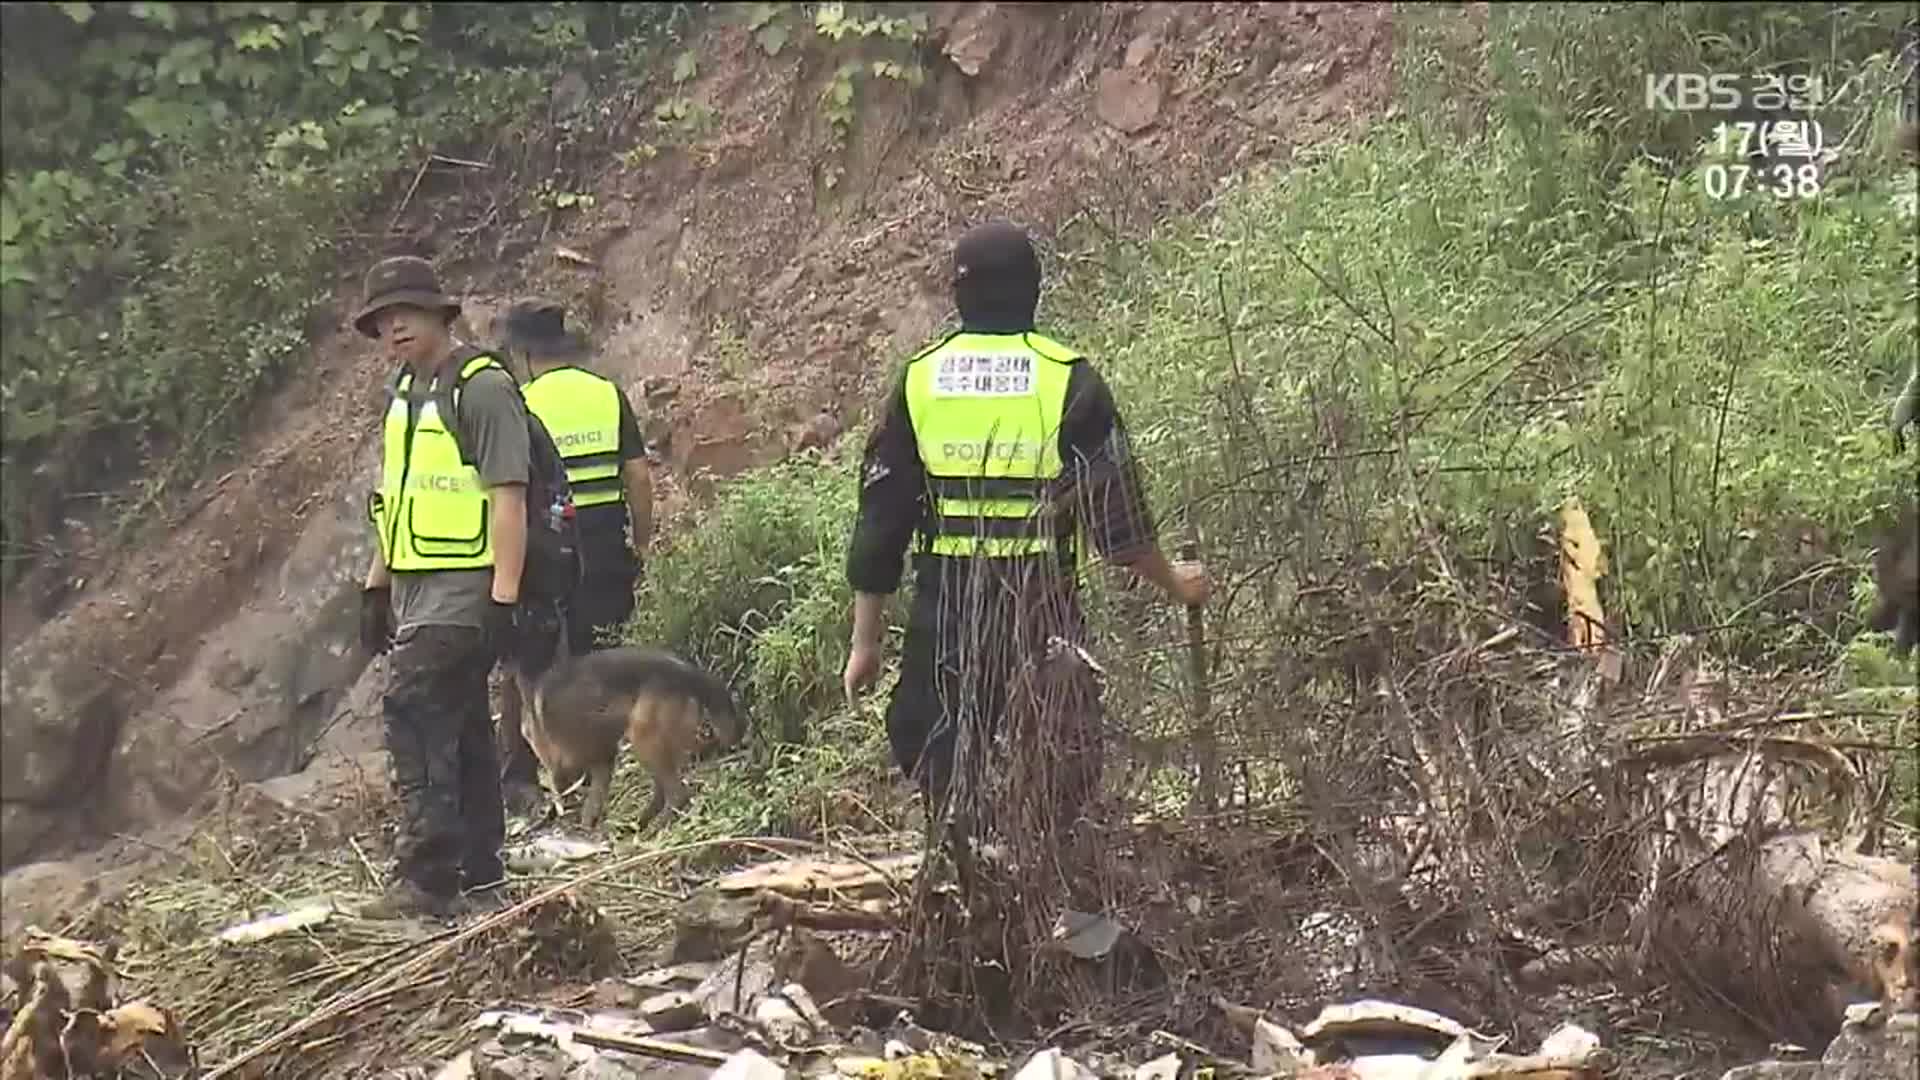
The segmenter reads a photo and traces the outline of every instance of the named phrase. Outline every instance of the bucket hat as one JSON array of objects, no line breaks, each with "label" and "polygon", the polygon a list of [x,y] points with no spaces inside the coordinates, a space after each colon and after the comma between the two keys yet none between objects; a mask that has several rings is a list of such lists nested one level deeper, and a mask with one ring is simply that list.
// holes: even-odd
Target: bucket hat
[{"label": "bucket hat", "polygon": [[493,327],[494,335],[504,346],[544,357],[575,359],[587,354],[589,349],[583,334],[567,328],[565,307],[557,302],[543,297],[527,297],[515,301],[496,317]]},{"label": "bucket hat", "polygon": [[460,312],[461,306],[442,292],[432,264],[425,259],[415,256],[397,256],[380,261],[369,270],[364,283],[364,302],[352,323],[365,336],[378,338],[373,318],[382,310],[390,306],[404,305],[443,310],[449,321]]}]

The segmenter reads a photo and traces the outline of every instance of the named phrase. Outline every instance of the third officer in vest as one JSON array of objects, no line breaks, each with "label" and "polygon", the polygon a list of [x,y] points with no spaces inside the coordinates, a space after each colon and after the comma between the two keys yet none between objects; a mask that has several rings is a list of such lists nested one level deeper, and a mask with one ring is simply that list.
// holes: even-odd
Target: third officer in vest
[{"label": "third officer in vest", "polygon": [[[916,585],[899,681],[885,720],[895,762],[922,785],[930,820],[943,813],[959,715],[970,713],[995,726],[1003,709],[1010,666],[1040,663],[1054,636],[1074,636],[1078,613],[1076,569],[1086,539],[1096,553],[1152,582],[1181,604],[1204,604],[1211,584],[1202,564],[1169,562],[1160,550],[1119,413],[1103,379],[1085,357],[1034,329],[1041,275],[1038,257],[1022,229],[994,222],[966,233],[955,247],[952,288],[963,326],[908,361],[884,419],[868,443],[847,572],[855,596],[852,641],[843,681],[850,697],[873,680],[880,667],[883,600],[899,586],[906,552],[914,540]],[[1097,781],[1097,764],[1061,760],[1080,769],[1070,801],[1083,801]],[[1042,748],[1057,758],[1098,757],[1096,741],[1085,755],[1065,745]]]},{"label": "third officer in vest", "polygon": [[[638,553],[646,548],[652,535],[652,489],[644,442],[630,401],[614,382],[583,367],[590,351],[581,335],[566,328],[564,309],[556,302],[535,298],[516,301],[496,320],[495,335],[507,350],[524,363],[528,378],[523,390],[528,406],[544,422],[567,466],[582,551],[583,581],[566,606],[566,638],[569,652],[578,655],[607,644],[631,616],[640,564]],[[537,763],[520,730],[518,693],[511,679],[505,681],[502,726],[505,762],[503,779],[509,806],[524,811],[538,800]],[[545,667],[541,657],[528,663],[530,675]]]}]

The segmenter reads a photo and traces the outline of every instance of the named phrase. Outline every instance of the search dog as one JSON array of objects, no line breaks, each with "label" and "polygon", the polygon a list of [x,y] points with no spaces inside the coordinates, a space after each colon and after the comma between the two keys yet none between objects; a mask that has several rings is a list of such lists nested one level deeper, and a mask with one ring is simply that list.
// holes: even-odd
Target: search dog
[{"label": "search dog", "polygon": [[[572,657],[563,648],[553,664],[535,678],[515,671],[522,704],[522,731],[535,755],[549,773],[557,794],[569,790],[584,772],[589,780],[581,809],[581,826],[592,830],[602,822],[623,736],[652,777],[654,796],[637,824],[643,828],[668,807],[678,811],[690,796],[680,776],[690,760],[708,750],[736,746],[745,734],[746,722],[728,687],[711,673],[665,650],[625,645]],[[701,740],[703,712],[712,720],[717,739]]]}]

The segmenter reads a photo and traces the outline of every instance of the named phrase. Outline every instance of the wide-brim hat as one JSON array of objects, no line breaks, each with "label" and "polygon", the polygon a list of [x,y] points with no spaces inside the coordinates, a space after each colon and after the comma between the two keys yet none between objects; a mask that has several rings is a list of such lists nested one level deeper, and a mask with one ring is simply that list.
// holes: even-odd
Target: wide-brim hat
[{"label": "wide-brim hat", "polygon": [[540,356],[564,359],[575,359],[589,354],[590,348],[583,334],[567,328],[565,307],[557,302],[543,297],[530,297],[516,301],[494,318],[493,333],[503,346]]},{"label": "wide-brim hat", "polygon": [[378,332],[374,325],[375,316],[386,308],[402,305],[443,311],[449,322],[461,312],[461,304],[442,293],[433,266],[425,259],[413,256],[400,256],[383,260],[368,271],[363,292],[364,302],[352,321],[355,328],[366,337],[377,338]]}]

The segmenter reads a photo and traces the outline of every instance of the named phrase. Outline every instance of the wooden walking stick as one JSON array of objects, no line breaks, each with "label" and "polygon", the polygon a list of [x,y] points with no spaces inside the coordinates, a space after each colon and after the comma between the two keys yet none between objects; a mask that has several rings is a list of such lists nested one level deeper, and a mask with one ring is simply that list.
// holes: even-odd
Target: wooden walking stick
[{"label": "wooden walking stick", "polygon": [[[1190,674],[1193,683],[1191,704],[1193,733],[1197,750],[1199,777],[1189,812],[1210,813],[1217,807],[1219,768],[1217,739],[1211,718],[1209,676],[1205,645],[1204,616],[1202,606],[1189,605],[1187,611],[1187,645]],[[1180,544],[1179,555],[1180,560],[1190,562],[1199,559],[1198,543],[1190,540]]]}]

